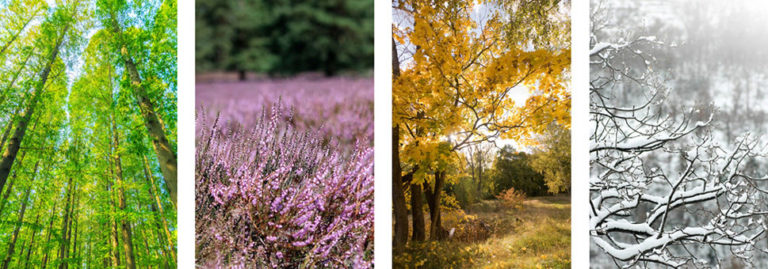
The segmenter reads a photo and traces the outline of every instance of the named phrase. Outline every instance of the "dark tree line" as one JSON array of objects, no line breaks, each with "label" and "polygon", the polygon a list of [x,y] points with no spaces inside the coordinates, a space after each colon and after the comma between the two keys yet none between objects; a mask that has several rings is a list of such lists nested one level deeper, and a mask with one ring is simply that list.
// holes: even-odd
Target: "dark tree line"
[{"label": "dark tree line", "polygon": [[275,1],[227,1],[203,0],[196,3],[196,67],[198,72],[213,71],[238,71],[242,80],[247,72],[267,73],[274,75],[287,75],[309,71],[321,71],[330,76],[345,71],[363,71],[372,67],[373,63],[373,1],[342,0],[322,1],[281,0]]}]

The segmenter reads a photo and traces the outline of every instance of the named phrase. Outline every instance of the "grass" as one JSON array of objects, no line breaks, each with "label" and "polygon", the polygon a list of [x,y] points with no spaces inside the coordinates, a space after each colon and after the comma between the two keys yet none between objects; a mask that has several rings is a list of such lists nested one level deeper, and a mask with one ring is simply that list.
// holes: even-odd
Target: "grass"
[{"label": "grass", "polygon": [[447,229],[456,228],[457,235],[472,227],[462,224],[470,220],[487,224],[490,228],[487,238],[471,240],[454,238],[442,241],[410,242],[405,252],[394,255],[394,268],[563,268],[570,268],[570,196],[565,196],[529,197],[519,209],[501,207],[498,201],[492,200],[482,201],[468,208],[469,215],[459,210],[445,212],[443,225]]}]

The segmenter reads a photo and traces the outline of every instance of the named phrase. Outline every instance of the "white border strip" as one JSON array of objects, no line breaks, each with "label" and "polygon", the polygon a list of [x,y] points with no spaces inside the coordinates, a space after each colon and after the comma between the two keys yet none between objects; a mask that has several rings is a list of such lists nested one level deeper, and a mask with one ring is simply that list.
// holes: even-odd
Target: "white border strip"
[{"label": "white border strip", "polygon": [[589,255],[590,241],[587,226],[589,219],[588,209],[589,155],[588,151],[589,131],[588,125],[589,93],[588,89],[589,67],[588,60],[589,28],[589,0],[576,0],[571,2],[572,36],[572,60],[571,64],[572,76],[572,137],[572,172],[571,225],[571,250],[572,268],[589,268]]},{"label": "white border strip", "polygon": [[375,162],[374,170],[375,174],[375,205],[375,247],[374,254],[376,268],[392,268],[392,190],[391,186],[392,172],[392,141],[391,137],[392,115],[392,82],[391,78],[392,72],[391,50],[392,31],[392,7],[391,1],[374,1],[375,16],[374,21],[374,56],[374,80],[375,84],[374,95],[375,99],[374,112],[374,130]]},{"label": "white border strip", "polygon": [[178,183],[179,187],[177,213],[177,224],[178,268],[195,268],[195,203],[194,176],[195,138],[195,27],[194,1],[177,0],[178,30],[177,50],[178,62],[178,116],[178,141],[177,145],[178,151]]}]

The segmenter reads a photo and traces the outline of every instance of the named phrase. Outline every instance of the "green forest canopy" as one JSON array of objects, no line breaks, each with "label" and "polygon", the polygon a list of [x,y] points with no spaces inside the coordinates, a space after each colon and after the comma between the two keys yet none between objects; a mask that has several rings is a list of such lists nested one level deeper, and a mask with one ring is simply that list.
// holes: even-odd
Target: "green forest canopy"
[{"label": "green forest canopy", "polygon": [[225,71],[254,72],[274,74],[293,74],[306,71],[321,71],[328,75],[334,75],[341,71],[365,71],[373,68],[373,0],[292,1],[286,0],[266,1],[262,0],[239,1],[199,0],[196,3],[196,68],[198,72],[215,71]]},{"label": "green forest canopy", "polygon": [[172,0],[8,0],[0,2],[0,49],[0,222],[0,268],[91,267],[118,267],[133,268],[149,265],[175,267],[176,259],[176,39],[176,2]]}]

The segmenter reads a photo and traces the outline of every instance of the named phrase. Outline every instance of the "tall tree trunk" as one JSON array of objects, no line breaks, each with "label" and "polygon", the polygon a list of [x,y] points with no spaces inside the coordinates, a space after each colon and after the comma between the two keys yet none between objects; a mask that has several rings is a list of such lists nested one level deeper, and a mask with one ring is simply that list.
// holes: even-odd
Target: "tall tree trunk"
[{"label": "tall tree trunk", "polygon": [[112,244],[111,248],[113,252],[112,259],[112,263],[114,267],[119,267],[121,264],[120,251],[118,246],[120,242],[119,241],[119,235],[116,217],[117,215],[117,207],[115,203],[116,198],[114,194],[114,190],[113,189],[111,195],[112,203],[111,232],[112,236],[111,237],[111,244]]},{"label": "tall tree trunk", "polygon": [[160,193],[155,189],[156,185],[155,186],[154,178],[150,172],[149,163],[145,155],[143,159],[144,165],[144,169],[145,177],[149,182],[150,186],[149,190],[150,194],[155,200],[155,204],[150,203],[152,211],[157,213],[158,218],[163,224],[158,223],[158,228],[163,231],[165,239],[167,240],[167,252],[174,263],[175,263],[176,259],[176,254],[174,248],[175,245],[172,236],[168,227],[168,223],[165,217],[164,210],[161,201],[160,197]]},{"label": "tall tree trunk", "polygon": [[151,254],[151,249],[148,244],[149,239],[148,241],[149,236],[147,235],[146,230],[142,229],[136,229],[134,226],[134,230],[138,230],[138,231],[140,238],[142,238],[144,239],[139,241],[142,241],[144,244],[146,258],[147,257],[153,256]]},{"label": "tall tree trunk", "polygon": [[[399,125],[393,126],[392,143],[392,168],[393,166],[392,175],[392,181],[393,209],[395,223],[393,245],[396,251],[402,251],[407,243],[408,235],[408,220],[406,204],[402,183],[402,170],[400,165],[399,152]],[[397,78],[400,74],[398,57],[394,39],[392,39],[392,56],[393,80]]]},{"label": "tall tree trunk", "polygon": [[[2,200],[0,200],[0,215],[3,211],[3,210],[7,204],[8,198],[12,189],[14,184],[13,184],[16,180],[18,172],[18,168],[16,171],[15,169],[12,176],[11,175],[11,180],[3,195]],[[18,163],[18,167],[23,167],[23,161],[25,158],[27,151],[23,151],[19,159]],[[35,129],[38,122],[39,122],[39,118],[38,116],[33,124],[32,129],[33,130]],[[37,165],[36,163],[36,168],[34,169],[37,169]]]},{"label": "tall tree trunk", "polygon": [[[116,121],[116,115],[113,114],[112,120],[113,148],[113,159],[115,171],[115,179],[117,183],[118,205],[120,211],[125,213],[126,207],[126,201],[123,180],[123,176],[119,151],[119,138]],[[132,232],[130,224],[124,218],[120,218],[120,223],[123,247],[126,258],[126,264],[127,268],[132,269],[136,268],[134,252],[132,241]]]},{"label": "tall tree trunk", "polygon": [[[116,207],[113,203],[112,208],[112,217],[110,222],[111,230],[111,238],[110,236],[111,248],[113,254],[111,257],[113,267],[119,267],[121,264],[120,253],[118,245],[119,245],[119,234],[117,226],[116,215]],[[114,197],[112,197],[113,201],[114,204]]]},{"label": "tall tree trunk", "polygon": [[29,264],[29,260],[32,252],[33,252],[34,245],[36,233],[38,229],[40,214],[38,213],[36,217],[35,223],[33,227],[32,232],[30,244],[28,248],[27,253],[24,264],[24,269],[28,268]]},{"label": "tall tree trunk", "polygon": [[[0,268],[7,269],[9,265],[14,253],[14,249],[23,221],[30,194],[32,189],[32,184],[27,189],[25,193],[19,213],[15,229],[12,236],[10,244],[7,250],[7,254]],[[39,160],[35,166],[34,172],[32,176],[32,183],[34,180],[34,176],[36,175],[39,162]]]},{"label": "tall tree trunk", "polygon": [[[412,239],[414,241],[423,241],[426,239],[424,218],[423,209],[423,202],[422,193],[423,195],[421,184],[410,183],[411,193],[411,202],[412,224],[413,228]],[[412,181],[413,173],[410,173],[405,177],[409,177],[409,181]]]},{"label": "tall tree trunk", "polygon": [[20,209],[19,214],[15,228],[11,238],[11,241],[8,247],[6,256],[0,268],[5,269],[9,268],[10,261],[14,254],[14,250],[18,237],[19,232],[22,224],[24,215],[31,190],[31,186],[28,187],[24,198],[22,201],[22,206]]},{"label": "tall tree trunk", "polygon": [[393,73],[392,78],[393,76],[393,80],[398,78],[400,74],[400,69],[399,64],[400,64],[395,41],[393,37],[392,40],[392,63]]},{"label": "tall tree trunk", "polygon": [[46,237],[46,242],[44,245],[44,249],[45,253],[41,263],[42,264],[41,268],[46,268],[48,257],[50,251],[49,246],[51,235],[53,231],[52,227],[58,212],[56,210],[58,200],[55,200],[53,208],[48,227],[48,233]]},{"label": "tall tree trunk", "polygon": [[110,249],[110,258],[112,267],[119,267],[121,263],[120,255],[118,246],[119,244],[119,235],[117,227],[117,223],[116,218],[117,214],[116,207],[117,209],[116,200],[115,189],[113,185],[113,181],[115,177],[115,173],[113,167],[110,156],[106,156],[105,160],[110,171],[109,180],[106,180],[107,184],[107,190],[110,196],[110,215],[109,224],[110,233],[109,237]]},{"label": "tall tree trunk", "polygon": [[0,163],[0,191],[4,186],[5,184],[25,134],[30,119],[34,112],[35,107],[43,91],[53,65],[57,56],[65,35],[69,27],[67,24],[53,49],[46,65],[41,74],[41,80],[36,86],[32,99],[29,101],[28,106],[21,117],[7,147],[4,151]]},{"label": "tall tree trunk", "polygon": [[[20,248],[21,251],[20,252],[18,256],[19,256],[15,261],[15,266],[11,266],[11,268],[21,268],[21,265],[23,262],[22,256],[23,257],[25,252],[29,247],[29,246],[26,241],[22,239],[20,242],[21,243]],[[21,236],[23,237],[23,231],[20,231]]]},{"label": "tall tree trunk", "polygon": [[[9,183],[3,195],[2,200],[0,200],[0,214],[2,213],[8,200],[9,195],[12,190],[14,184],[13,184],[16,180],[18,172],[16,169],[11,177],[12,180]],[[18,163],[18,167],[22,167],[23,165],[23,160],[25,159],[26,153],[28,151],[23,151],[19,159]],[[34,124],[33,123],[33,131],[37,123],[37,119]]]},{"label": "tall tree trunk", "polygon": [[445,173],[441,171],[434,172],[435,180],[435,184],[434,189],[430,190],[429,186],[425,186],[425,190],[430,211],[430,240],[441,240],[445,238],[447,234],[446,230],[442,227],[441,216],[441,209],[440,205],[442,188],[444,183],[444,177]]},{"label": "tall tree trunk", "polygon": [[395,220],[394,235],[393,246],[398,251],[402,251],[407,242],[408,236],[408,220],[406,203],[402,186],[401,170],[399,156],[399,127],[397,126],[393,128],[393,133],[392,137],[393,141],[392,155],[393,161],[392,165],[393,169],[392,188],[393,201]]},{"label": "tall tree trunk", "polygon": [[102,263],[105,268],[110,266],[110,261],[112,260],[113,254],[111,246],[112,239],[111,228],[111,222],[107,221],[109,222],[104,223],[104,231],[108,231],[107,233],[105,245],[107,246],[107,250],[108,254],[107,256],[102,258]]},{"label": "tall tree trunk", "polygon": [[[20,105],[18,106],[17,106],[13,114],[6,125],[4,130],[3,133],[2,137],[0,137],[0,152],[5,152],[3,151],[6,141],[7,143],[8,137],[13,127],[13,124],[15,115],[18,115],[19,111],[22,106]],[[0,101],[1,104],[3,102],[1,101]]]},{"label": "tall tree trunk", "polygon": [[[13,126],[13,117],[12,115],[8,122],[5,126],[2,136],[0,138],[0,152],[3,152],[3,149],[11,130]],[[13,115],[17,115],[20,105],[13,114]]]},{"label": "tall tree trunk", "polygon": [[121,44],[121,53],[125,67],[130,77],[134,95],[143,118],[148,133],[154,149],[172,201],[176,206],[177,202],[177,158],[176,153],[172,148],[165,134],[163,123],[155,110],[155,105],[149,97],[146,90],[142,84],[142,80],[135,64],[128,51],[120,29],[115,18],[114,13],[112,19],[113,28]]},{"label": "tall tree trunk", "polygon": [[[70,226],[74,226],[74,228],[70,228],[70,230],[73,230],[74,236],[73,240],[73,244],[71,257],[73,260],[76,256],[78,251],[78,246],[77,248],[78,242],[78,221],[77,221],[79,213],[77,210],[79,204],[80,198],[80,197],[76,192],[74,200],[74,205],[72,211],[72,217],[70,221],[71,222]],[[71,225],[73,221],[74,225]]]},{"label": "tall tree trunk", "polygon": [[59,265],[59,269],[64,269],[68,268],[68,263],[66,260],[68,256],[69,239],[68,234],[71,215],[70,216],[72,204],[73,194],[76,189],[74,186],[72,176],[69,179],[67,195],[66,200],[64,217],[62,222],[61,237],[59,252],[59,261],[61,262]]}]

